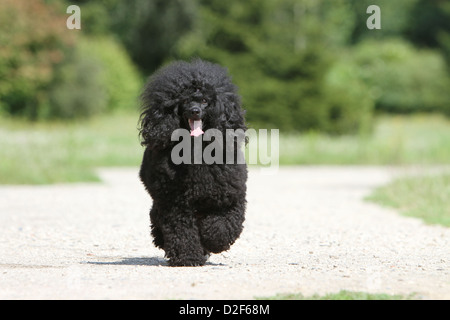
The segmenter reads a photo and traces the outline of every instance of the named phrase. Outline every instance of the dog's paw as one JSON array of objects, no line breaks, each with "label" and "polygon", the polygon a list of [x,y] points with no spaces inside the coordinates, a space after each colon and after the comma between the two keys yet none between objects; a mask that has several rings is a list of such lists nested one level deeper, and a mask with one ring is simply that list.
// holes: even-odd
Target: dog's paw
[{"label": "dog's paw", "polygon": [[190,257],[184,258],[170,258],[168,262],[169,266],[176,267],[192,267],[203,266],[206,262],[209,256],[205,255],[206,256],[197,257],[193,258],[195,257],[188,258]]}]

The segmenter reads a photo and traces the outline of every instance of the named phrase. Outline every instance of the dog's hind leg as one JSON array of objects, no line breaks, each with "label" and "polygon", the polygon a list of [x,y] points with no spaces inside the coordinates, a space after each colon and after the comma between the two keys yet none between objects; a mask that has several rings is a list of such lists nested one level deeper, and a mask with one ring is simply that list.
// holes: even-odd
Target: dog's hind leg
[{"label": "dog's hind leg", "polygon": [[154,203],[150,211],[151,232],[152,238],[153,236],[153,242],[155,246],[161,249],[164,249],[164,240],[162,232],[159,225],[159,212],[155,203]]},{"label": "dog's hind leg", "polygon": [[240,203],[224,209],[219,209],[216,211],[201,216],[198,220],[199,231],[202,245],[208,252],[217,253],[228,250],[240,235],[242,231],[245,218],[244,216],[245,212],[245,203]]}]

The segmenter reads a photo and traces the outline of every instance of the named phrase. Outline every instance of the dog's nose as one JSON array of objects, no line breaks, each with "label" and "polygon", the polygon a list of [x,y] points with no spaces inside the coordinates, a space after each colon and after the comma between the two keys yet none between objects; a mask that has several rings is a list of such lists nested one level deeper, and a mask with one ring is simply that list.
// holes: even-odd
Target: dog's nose
[{"label": "dog's nose", "polygon": [[190,109],[190,112],[191,116],[199,116],[201,112],[200,108],[196,107],[194,107]]}]

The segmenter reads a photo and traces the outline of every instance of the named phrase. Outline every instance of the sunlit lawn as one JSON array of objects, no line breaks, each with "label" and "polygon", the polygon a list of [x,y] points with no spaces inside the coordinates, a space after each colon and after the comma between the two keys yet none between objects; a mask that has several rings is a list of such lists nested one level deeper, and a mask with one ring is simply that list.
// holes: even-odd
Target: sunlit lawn
[{"label": "sunlit lawn", "polygon": [[372,134],[368,135],[353,135],[333,137],[315,133],[311,133],[300,135],[284,135],[280,140],[280,163],[287,164],[362,164],[385,165],[426,164],[443,164],[450,163],[450,120],[444,117],[436,115],[415,115],[413,116],[386,116],[378,117],[374,126]]},{"label": "sunlit lawn", "polygon": [[351,291],[341,290],[340,292],[321,295],[316,294],[311,296],[305,296],[300,293],[292,294],[278,294],[274,296],[257,298],[257,299],[272,300],[406,300],[415,298],[413,294],[406,296],[399,295],[379,294],[374,294],[362,292],[355,292]]},{"label": "sunlit lawn", "polygon": [[400,213],[421,219],[427,223],[432,224],[438,224],[450,227],[450,172],[443,174],[438,174],[398,178],[387,185],[377,188],[367,199],[376,203],[398,209]]},{"label": "sunlit lawn", "polygon": [[[95,171],[95,167],[114,166],[139,166],[143,150],[139,142],[137,127],[139,115],[136,113],[105,116],[85,121],[72,122],[30,123],[25,121],[0,118],[0,184],[41,184],[61,182],[90,181],[98,181]],[[333,137],[317,133],[295,134],[284,134],[280,131],[280,164],[397,164],[437,164],[450,163],[450,121],[442,116],[384,116],[377,119],[372,134]]]},{"label": "sunlit lawn", "polygon": [[140,160],[142,149],[139,142],[137,129],[138,121],[138,114],[129,114],[101,117],[82,122],[63,123],[59,122],[30,124],[24,121],[0,119],[0,184],[41,184],[61,182],[92,181],[99,181],[94,169],[100,166],[137,166]]}]

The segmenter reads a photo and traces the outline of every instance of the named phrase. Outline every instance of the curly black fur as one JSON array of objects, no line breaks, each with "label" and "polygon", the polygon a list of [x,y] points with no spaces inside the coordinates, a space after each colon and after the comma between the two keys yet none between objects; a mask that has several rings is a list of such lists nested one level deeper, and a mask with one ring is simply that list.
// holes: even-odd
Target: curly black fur
[{"label": "curly black fur", "polygon": [[[190,63],[182,61],[175,62],[157,71],[149,80],[142,95],[143,109],[140,120],[141,144],[146,147],[140,171],[140,178],[154,201],[150,211],[151,231],[156,246],[164,250],[170,266],[195,266],[204,265],[209,253],[218,253],[229,249],[242,232],[246,202],[246,191],[247,169],[245,164],[228,163],[198,164],[174,164],[171,159],[171,149],[179,142],[170,140],[174,129],[183,128],[189,130],[189,119],[201,119],[205,130],[214,128],[220,130],[226,137],[226,129],[239,129],[246,130],[244,115],[236,86],[232,84],[226,70],[218,65],[200,60],[195,60]],[[235,159],[240,150],[238,141],[234,141]],[[203,141],[203,148],[208,144]],[[201,139],[202,136],[190,139]]]}]

